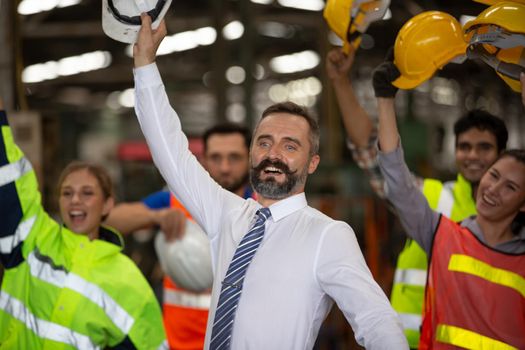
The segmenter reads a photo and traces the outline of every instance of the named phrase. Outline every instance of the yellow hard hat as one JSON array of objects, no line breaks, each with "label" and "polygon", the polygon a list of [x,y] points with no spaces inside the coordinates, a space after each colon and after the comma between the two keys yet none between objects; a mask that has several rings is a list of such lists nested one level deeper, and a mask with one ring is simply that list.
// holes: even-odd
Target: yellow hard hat
[{"label": "yellow hard hat", "polygon": [[432,77],[435,72],[451,61],[459,63],[466,58],[465,53],[467,46],[459,22],[449,14],[438,11],[428,11],[419,14],[407,21],[400,30],[396,38],[394,49],[394,62],[402,75],[392,83],[395,87],[405,89],[412,89]]},{"label": "yellow hard hat", "polygon": [[382,18],[386,12],[391,0],[327,0],[323,15],[332,31],[343,41],[343,52],[349,53],[351,47],[356,48],[360,45],[361,36],[368,28],[371,23]]},{"label": "yellow hard hat", "polygon": [[521,92],[521,86],[519,78],[520,72],[525,71],[525,4],[508,1],[500,2],[488,8],[484,11],[475,19],[466,23],[463,27],[466,39],[470,43],[466,55],[471,59],[479,58],[490,66],[495,69],[496,73],[516,92]]},{"label": "yellow hard hat", "polygon": [[522,47],[518,47],[500,50],[496,56],[503,62],[514,65],[514,74],[511,78],[510,74],[506,75],[503,73],[497,71],[497,73],[505,82],[511,89],[517,92],[521,92],[521,85],[518,70],[525,72],[525,49],[522,45]]},{"label": "yellow hard hat", "polygon": [[498,48],[488,45],[470,45],[467,50],[467,56],[471,59],[480,59],[493,68],[496,72],[512,90],[521,93],[520,72],[525,72],[525,47],[519,46],[503,49]]},{"label": "yellow hard hat", "polygon": [[[491,6],[492,5],[494,5],[502,1],[503,0],[473,0],[476,2]],[[521,3],[525,3],[525,0],[511,0],[514,2]]]},{"label": "yellow hard hat", "polygon": [[475,27],[485,25],[496,25],[514,33],[525,33],[525,0],[521,3],[510,1],[499,2],[494,5],[489,7],[482,12],[473,20],[469,21],[464,25],[463,29],[465,33],[471,33]]}]

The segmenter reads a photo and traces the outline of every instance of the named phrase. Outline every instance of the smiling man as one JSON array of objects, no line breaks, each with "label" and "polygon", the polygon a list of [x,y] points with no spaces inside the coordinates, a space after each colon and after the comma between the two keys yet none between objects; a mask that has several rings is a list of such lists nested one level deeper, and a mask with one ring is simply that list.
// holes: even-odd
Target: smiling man
[{"label": "smiling man", "polygon": [[201,226],[210,238],[214,268],[214,280],[205,349],[312,349],[322,322],[335,302],[339,307],[352,327],[357,341],[368,349],[404,349],[408,347],[399,321],[382,290],[373,279],[361,253],[354,232],[348,224],[334,220],[308,206],[304,190],[308,175],[315,171],[320,161],[318,153],[319,131],[316,121],[302,108],[292,103],[277,104],[267,109],[256,127],[250,149],[250,177],[257,192],[257,200],[241,198],[217,185],[189,151],[187,139],[182,130],[178,115],[170,106],[160,75],[154,62],[156,51],[167,31],[163,23],[158,30],[152,32],[150,17],[142,15],[142,26],[137,43],[134,47],[136,110],[140,124],[151,150],[156,164],[171,190]]}]

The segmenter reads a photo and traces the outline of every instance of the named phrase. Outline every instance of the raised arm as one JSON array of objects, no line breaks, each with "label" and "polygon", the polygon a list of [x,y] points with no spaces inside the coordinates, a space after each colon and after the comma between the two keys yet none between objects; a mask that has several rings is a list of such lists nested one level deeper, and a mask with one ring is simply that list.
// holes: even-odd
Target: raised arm
[{"label": "raised arm", "polygon": [[359,103],[356,96],[349,76],[349,72],[353,64],[354,60],[355,51],[351,51],[347,56],[341,49],[335,48],[328,53],[326,59],[326,65],[327,73],[332,82],[347,136],[346,142],[349,149],[355,162],[367,175],[372,189],[380,198],[384,198],[384,180],[377,162],[377,152],[376,148],[377,138],[377,131],[375,126],[366,112]]},{"label": "raised arm", "polygon": [[395,106],[395,96],[397,89],[391,83],[399,76],[399,72],[392,61],[386,61],[375,70],[373,78],[374,91],[378,102],[379,121],[378,140],[379,151],[378,156],[379,164],[386,182],[386,197],[393,205],[407,233],[415,240],[429,253],[431,248],[433,235],[439,221],[439,214],[431,210],[426,199],[416,184],[405,162],[396,121]]},{"label": "raised arm", "polygon": [[22,250],[23,244],[34,244],[35,233],[43,227],[47,228],[47,232],[52,232],[53,227],[58,228],[58,224],[50,218],[44,211],[41,204],[41,198],[35,173],[29,161],[15,143],[8,123],[7,116],[3,108],[3,103],[0,99],[0,231],[0,262],[7,269],[16,267],[24,261]]},{"label": "raised arm", "polygon": [[187,138],[183,132],[180,120],[176,112],[170,105],[166,91],[158,70],[154,62],[156,51],[166,33],[165,23],[161,23],[157,30],[151,30],[151,18],[146,15],[142,15],[142,28],[139,33],[137,42],[134,46],[135,108],[139,123],[151,151],[155,165],[159,170],[171,191],[191,214],[194,219],[212,239],[219,233],[222,216],[227,214],[232,207],[242,205],[243,199],[221,188],[209,175],[195,157],[189,150]]},{"label": "raised arm", "polygon": [[373,123],[366,112],[359,103],[356,96],[349,76],[349,72],[353,64],[355,56],[355,52],[353,49],[348,56],[343,52],[341,48],[334,48],[327,54],[326,61],[326,69],[328,76],[331,80],[335,93],[348,139],[357,147],[366,147],[372,134],[373,128]]}]

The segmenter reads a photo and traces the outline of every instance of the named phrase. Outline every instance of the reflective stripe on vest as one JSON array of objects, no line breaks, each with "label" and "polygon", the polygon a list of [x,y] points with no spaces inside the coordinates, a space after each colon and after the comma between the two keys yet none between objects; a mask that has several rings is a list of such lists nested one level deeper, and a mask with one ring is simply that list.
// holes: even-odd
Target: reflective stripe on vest
[{"label": "reflective stripe on vest", "polygon": [[518,349],[495,339],[493,339],[459,327],[448,325],[438,325],[436,333],[436,339],[440,342],[460,347],[466,349],[477,350],[481,349],[502,350],[518,350]]},{"label": "reflective stripe on vest", "polygon": [[169,349],[169,345],[167,341],[168,340],[164,340],[161,345],[156,349],[161,350],[167,350]]},{"label": "reflective stripe on vest", "polygon": [[0,291],[0,308],[5,312],[24,324],[29,329],[36,334],[39,338],[47,339],[66,344],[78,349],[100,349],[96,345],[92,343],[89,337],[71,330],[61,325],[44,320],[38,318],[27,309],[21,301],[13,297],[4,291]]},{"label": "reflective stripe on vest", "polygon": [[0,186],[3,186],[9,183],[13,182],[17,180],[22,176],[32,170],[31,164],[29,162],[26,158],[22,158],[17,161],[3,166],[0,169]]},{"label": "reflective stripe on vest", "polygon": [[505,286],[514,289],[525,298],[525,279],[521,276],[513,272],[498,268],[496,268],[482,261],[466,255],[457,254],[453,254],[450,259],[448,269],[451,271],[461,272],[477,276],[490,282]]},{"label": "reflective stripe on vest", "polygon": [[6,237],[0,238],[0,253],[5,254],[10,252],[21,242],[25,240],[31,231],[36,220],[36,216],[34,216],[24,221],[20,222],[14,234]]},{"label": "reflective stripe on vest", "polygon": [[427,274],[426,270],[412,269],[396,269],[394,277],[394,283],[400,283],[419,286],[425,286],[426,282]]},{"label": "reflective stripe on vest", "polygon": [[31,275],[46,282],[61,288],[68,288],[80,294],[97,305],[102,308],[108,317],[124,334],[128,334],[135,321],[122,307],[103,290],[95,284],[87,281],[81,277],[64,269],[60,267],[54,267],[51,260],[38,258],[34,251],[29,254],[27,261],[30,268]]},{"label": "reflective stripe on vest", "polygon": [[442,348],[446,344],[471,349],[525,349],[525,296],[525,253],[517,254],[507,254],[485,245],[468,229],[442,216],[437,228],[432,249],[432,258],[430,264],[420,347],[422,349]]},{"label": "reflective stripe on vest", "polygon": [[[414,241],[409,239],[403,250],[398,257],[391,297],[392,306],[400,315],[410,347],[417,348],[419,343],[419,333],[421,322],[422,309],[424,294],[427,276],[427,256],[423,249]],[[461,220],[475,213],[475,207],[470,184],[459,174],[456,180],[444,183],[433,179],[425,179],[422,190],[431,208],[457,221]]]},{"label": "reflective stripe on vest", "polygon": [[211,304],[211,294],[197,294],[180,290],[177,290],[165,288],[164,291],[164,303],[165,305],[186,307],[189,308],[208,310]]},{"label": "reflective stripe on vest", "polygon": [[440,192],[438,202],[435,210],[447,217],[451,217],[452,209],[454,204],[453,187],[453,183],[447,181]]}]

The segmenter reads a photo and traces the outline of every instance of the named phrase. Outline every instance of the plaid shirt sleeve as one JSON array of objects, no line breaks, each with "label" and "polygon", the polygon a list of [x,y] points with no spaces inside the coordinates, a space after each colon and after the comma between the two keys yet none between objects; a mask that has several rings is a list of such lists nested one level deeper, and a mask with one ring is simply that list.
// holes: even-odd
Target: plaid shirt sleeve
[{"label": "plaid shirt sleeve", "polygon": [[377,128],[374,128],[369,138],[367,145],[362,147],[358,147],[355,145],[347,138],[346,143],[351,153],[354,160],[357,164],[367,175],[369,179],[369,182],[374,192],[381,198],[385,198],[384,186],[385,182],[379,167],[377,159]]},{"label": "plaid shirt sleeve", "polygon": [[[381,198],[385,199],[385,191],[386,185],[377,160],[377,144],[378,140],[377,131],[377,127],[374,127],[369,138],[367,145],[362,147],[355,146],[347,137],[346,142],[347,146],[351,152],[353,158],[359,167],[367,174],[372,190]],[[412,180],[416,186],[422,190],[423,188],[423,179],[412,174]]]}]

